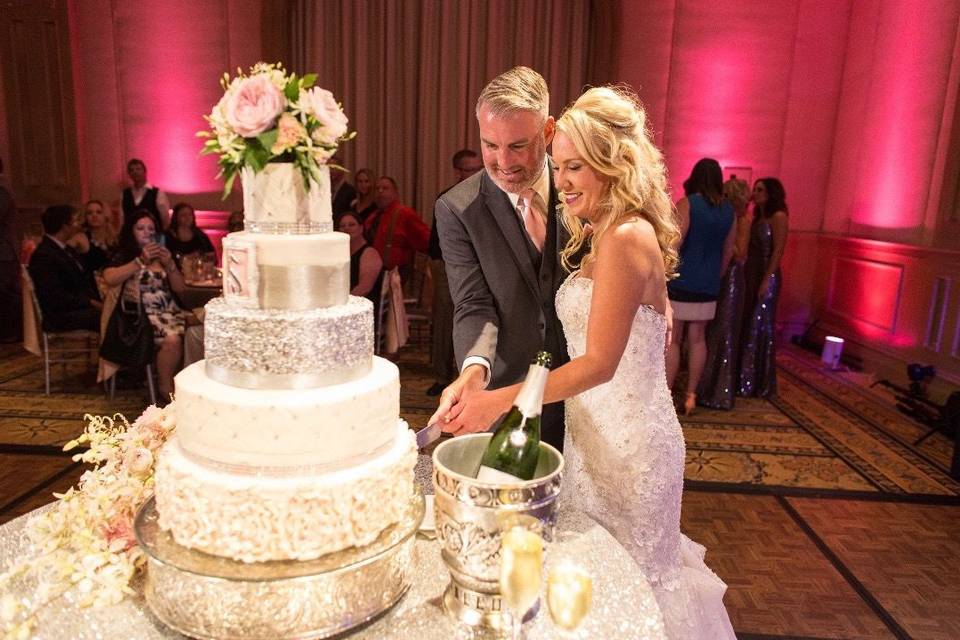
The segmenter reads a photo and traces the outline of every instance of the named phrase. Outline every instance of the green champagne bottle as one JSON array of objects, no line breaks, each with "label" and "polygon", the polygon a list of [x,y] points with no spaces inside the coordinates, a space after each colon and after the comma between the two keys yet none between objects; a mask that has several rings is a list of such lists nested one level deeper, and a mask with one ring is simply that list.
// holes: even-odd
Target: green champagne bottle
[{"label": "green champagne bottle", "polygon": [[512,483],[533,479],[539,455],[540,439],[540,424],[544,390],[552,357],[548,352],[540,351],[530,367],[523,385],[515,400],[514,405],[494,433],[482,459],[477,479],[483,482],[500,483]]}]

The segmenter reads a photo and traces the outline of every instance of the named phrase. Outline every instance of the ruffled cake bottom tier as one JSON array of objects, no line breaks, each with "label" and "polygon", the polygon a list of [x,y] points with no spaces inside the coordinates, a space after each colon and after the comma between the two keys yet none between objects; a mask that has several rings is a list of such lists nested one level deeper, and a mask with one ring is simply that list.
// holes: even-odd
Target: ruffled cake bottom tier
[{"label": "ruffled cake bottom tier", "polygon": [[155,492],[160,528],[170,531],[177,544],[211,554],[247,562],[279,560],[309,560],[353,546],[363,546],[374,541],[383,529],[398,521],[412,494],[417,453],[413,437],[405,422],[400,419],[394,446],[381,456],[357,466],[330,472],[304,471],[301,475],[267,476],[238,474],[205,466],[184,453],[174,437],[161,450],[157,464]]}]

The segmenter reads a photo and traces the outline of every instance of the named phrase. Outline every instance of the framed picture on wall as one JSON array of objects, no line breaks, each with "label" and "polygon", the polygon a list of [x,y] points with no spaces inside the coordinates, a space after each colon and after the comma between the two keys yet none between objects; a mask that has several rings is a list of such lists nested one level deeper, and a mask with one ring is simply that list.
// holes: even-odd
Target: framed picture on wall
[{"label": "framed picture on wall", "polygon": [[732,178],[744,179],[749,185],[752,185],[752,167],[744,166],[723,166],[723,176],[724,182]]}]

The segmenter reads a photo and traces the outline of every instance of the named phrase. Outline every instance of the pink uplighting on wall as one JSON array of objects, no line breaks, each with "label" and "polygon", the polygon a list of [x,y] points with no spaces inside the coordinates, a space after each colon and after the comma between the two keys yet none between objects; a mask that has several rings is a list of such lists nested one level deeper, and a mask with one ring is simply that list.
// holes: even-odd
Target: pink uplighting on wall
[{"label": "pink uplighting on wall", "polygon": [[211,157],[199,157],[201,142],[194,134],[205,126],[201,114],[207,114],[223,93],[218,81],[225,69],[226,34],[224,29],[211,28],[211,24],[226,24],[222,3],[181,2],[154,3],[115,3],[113,26],[118,49],[118,72],[124,123],[123,133],[125,154],[143,159],[149,169],[149,180],[170,192],[187,194],[218,191],[222,186],[216,178],[216,161]]}]

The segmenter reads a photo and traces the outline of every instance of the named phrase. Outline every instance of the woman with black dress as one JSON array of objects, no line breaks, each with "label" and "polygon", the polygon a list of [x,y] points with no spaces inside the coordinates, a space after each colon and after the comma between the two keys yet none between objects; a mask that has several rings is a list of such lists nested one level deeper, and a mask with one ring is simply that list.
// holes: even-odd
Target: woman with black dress
[{"label": "woman with black dress", "polygon": [[363,235],[363,228],[356,214],[348,211],[341,215],[339,222],[338,230],[350,236],[350,293],[355,296],[366,297],[374,304],[375,316],[379,305],[380,292],[382,280],[383,263],[379,253],[370,245],[366,241]]},{"label": "woman with black dress", "polygon": [[214,248],[208,236],[197,226],[194,209],[190,204],[181,202],[174,206],[170,226],[166,233],[166,247],[175,257],[179,266],[183,256],[198,253],[214,253]]},{"label": "woman with black dress", "polygon": [[357,195],[351,204],[352,211],[357,214],[357,218],[362,226],[367,217],[377,210],[377,206],[375,200],[376,195],[374,187],[376,179],[372,171],[368,169],[361,169],[356,172],[355,179],[355,186]]}]

